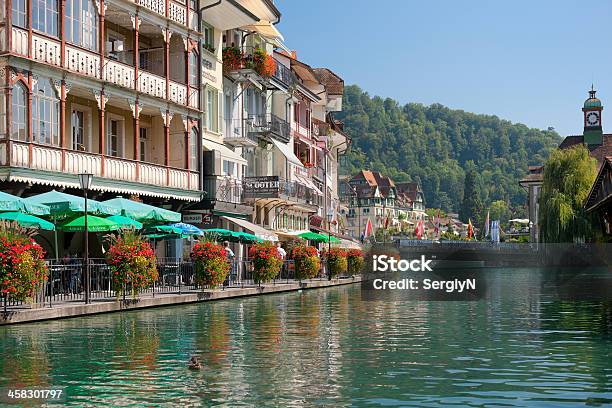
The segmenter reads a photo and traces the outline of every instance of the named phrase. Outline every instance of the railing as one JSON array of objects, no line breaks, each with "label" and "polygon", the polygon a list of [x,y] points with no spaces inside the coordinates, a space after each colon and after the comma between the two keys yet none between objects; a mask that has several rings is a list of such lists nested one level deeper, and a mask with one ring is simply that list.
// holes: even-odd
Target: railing
[{"label": "railing", "polygon": [[62,66],[61,43],[33,33],[32,38],[32,56],[34,60],[57,66]]},{"label": "railing", "polygon": [[168,17],[172,20],[178,23],[187,26],[187,11],[186,7],[175,2],[171,0],[169,2]]},{"label": "railing", "polygon": [[165,4],[165,0],[134,0],[135,3],[154,12],[163,16],[167,15],[166,14]]},{"label": "railing", "polygon": [[288,87],[289,87],[296,83],[296,77],[292,70],[279,62],[275,60],[276,64],[276,69],[273,77],[281,82]]},{"label": "railing", "polygon": [[[143,183],[147,184],[192,190],[199,190],[199,172],[190,172],[186,170],[166,167],[149,163],[143,163],[126,159],[106,156],[104,158],[104,174],[102,174],[102,156],[94,153],[67,150],[63,151],[59,147],[32,144],[32,158],[31,163],[29,152],[30,144],[25,142],[11,141],[11,166],[56,172],[65,172],[71,174],[77,174],[85,172],[110,179]],[[62,154],[65,154],[65,168],[62,170]],[[140,170],[140,174],[137,178],[137,166]]]},{"label": "railing", "polygon": [[323,198],[313,189],[303,184],[297,182],[284,180],[276,176],[270,176],[268,177],[245,177],[243,180],[244,186],[244,198],[248,200],[268,198],[278,198],[283,197],[312,204],[320,204]]},{"label": "railing", "polygon": [[187,105],[187,86],[173,81],[169,81],[169,89],[170,93],[169,98],[173,102],[184,105]]},{"label": "railing", "polygon": [[322,181],[324,180],[325,176],[325,171],[323,168],[316,166],[317,167],[312,167],[308,169],[309,176],[311,177],[315,177]]},{"label": "railing", "polygon": [[134,67],[130,66],[114,60],[109,59],[105,60],[104,73],[104,80],[111,83],[127,88],[133,89],[135,81],[135,71]]},{"label": "railing", "polygon": [[[61,307],[67,303],[84,302],[86,286],[85,261],[81,258],[67,258],[63,259],[51,259],[46,261],[49,273],[47,281],[43,283],[30,304],[7,297],[0,297],[0,307],[11,312],[44,307],[48,308]],[[157,258],[158,279],[148,287],[141,290],[138,297],[154,297],[166,294],[190,294],[211,288],[207,286],[197,286],[194,265],[190,260],[170,258]],[[130,283],[117,285],[114,281],[112,268],[104,259],[89,258],[89,299],[97,301],[120,299],[131,300],[132,296]],[[260,284],[254,280],[252,260],[244,259],[232,260],[230,271],[221,289],[253,287]],[[262,283],[262,285],[274,285],[288,283],[297,283],[294,260],[285,260],[279,273],[271,282]],[[314,280],[327,279],[327,269],[325,260],[322,260],[319,272]]]},{"label": "railing", "polygon": [[243,204],[243,189],[244,189],[242,181],[228,176],[205,176],[203,190],[207,192],[207,198],[211,200],[215,200],[228,203],[237,204]]},{"label": "railing", "polygon": [[166,97],[166,81],[163,77],[143,71],[140,71],[138,81],[138,90],[141,92],[160,98],[165,99]]},{"label": "railing", "polygon": [[74,72],[89,76],[91,77],[100,78],[100,58],[98,54],[80,49],[66,44],[64,67]]},{"label": "railing", "polygon": [[244,118],[243,133],[248,134],[264,134],[269,135],[280,141],[287,143],[290,139],[289,124],[284,120],[273,114],[260,114],[256,115],[248,114],[246,118]]},{"label": "railing", "polygon": [[29,46],[28,35],[28,31],[12,26],[12,52],[25,56],[29,56],[29,51],[28,44]]},{"label": "railing", "polygon": [[293,131],[300,136],[302,136],[306,138],[310,138],[310,129],[306,126],[300,123],[294,122],[292,122],[291,126]]}]

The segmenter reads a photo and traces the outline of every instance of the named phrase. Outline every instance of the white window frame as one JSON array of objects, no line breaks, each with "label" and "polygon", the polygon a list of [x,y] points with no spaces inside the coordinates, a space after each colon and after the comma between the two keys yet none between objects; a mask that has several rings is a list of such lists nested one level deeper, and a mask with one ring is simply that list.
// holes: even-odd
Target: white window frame
[{"label": "white window frame", "polygon": [[71,125],[70,130],[71,144],[70,142],[71,149],[74,144],[72,137],[73,122],[72,121],[72,112],[76,110],[84,113],[84,117],[85,123],[84,129],[87,133],[84,138],[84,143],[86,139],[85,152],[92,152],[92,147],[93,123],[92,110],[90,107],[74,103],[70,103],[70,115]]},{"label": "white window frame", "polygon": [[[125,158],[125,119],[123,116],[112,113],[108,113],[106,132],[106,141],[105,154],[110,157],[121,158],[119,159]],[[119,122],[119,134],[117,137],[121,139],[118,141],[118,151],[116,156],[110,154],[111,143],[111,121],[115,121]]]}]

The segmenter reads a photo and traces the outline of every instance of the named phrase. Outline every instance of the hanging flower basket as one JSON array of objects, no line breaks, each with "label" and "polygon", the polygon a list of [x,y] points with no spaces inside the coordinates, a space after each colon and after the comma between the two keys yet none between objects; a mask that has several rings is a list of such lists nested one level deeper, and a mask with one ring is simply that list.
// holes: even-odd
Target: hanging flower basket
[{"label": "hanging flower basket", "polygon": [[276,247],[270,242],[266,242],[250,246],[249,255],[253,263],[253,277],[256,283],[267,282],[275,278],[280,272],[283,262],[283,260]]},{"label": "hanging flower basket", "polygon": [[327,264],[330,273],[332,277],[337,276],[341,274],[345,274],[348,270],[347,251],[343,249],[339,248],[332,248],[331,251],[325,253],[327,260]]},{"label": "hanging flower basket", "polygon": [[307,279],[311,279],[317,276],[320,270],[321,262],[320,264],[320,259],[315,248],[311,246],[296,245],[291,252],[291,256],[294,261],[296,278],[300,280]]},{"label": "hanging flower basket", "polygon": [[360,274],[364,264],[364,256],[363,252],[359,249],[351,249],[347,251],[347,258],[348,274],[353,275]]},{"label": "hanging flower basket", "polygon": [[222,50],[223,69],[224,73],[226,73],[244,68],[244,56],[241,50],[237,47],[227,47]]},{"label": "hanging flower basket", "polygon": [[196,284],[200,286],[206,286],[214,288],[223,284],[229,274],[231,267],[231,263],[227,256],[227,252],[224,247],[211,241],[201,241],[194,245],[191,253],[191,257],[195,265],[195,276]]},{"label": "hanging flower basket", "polygon": [[158,273],[156,265],[156,257],[153,249],[149,242],[134,230],[126,230],[120,234],[111,236],[111,245],[106,255],[107,262],[111,267],[113,289],[117,297],[119,297],[128,291],[130,292],[135,299],[142,290],[151,286],[158,278]]},{"label": "hanging flower basket", "polygon": [[34,241],[28,234],[26,230],[20,227],[15,223],[1,222],[0,227],[0,289],[5,299],[9,298],[20,301],[31,300],[47,279],[48,271],[44,261],[44,252],[41,246]]}]

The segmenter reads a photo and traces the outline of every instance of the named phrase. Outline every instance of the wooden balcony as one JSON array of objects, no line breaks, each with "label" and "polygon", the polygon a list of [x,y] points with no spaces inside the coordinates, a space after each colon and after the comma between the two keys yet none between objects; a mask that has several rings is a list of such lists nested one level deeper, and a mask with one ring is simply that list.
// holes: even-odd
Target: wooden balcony
[{"label": "wooden balcony", "polygon": [[95,53],[66,43],[64,59],[61,54],[61,41],[37,34],[32,34],[32,51],[29,50],[28,31],[13,26],[12,31],[13,38],[11,51],[16,54],[46,64],[64,68],[72,72],[93,78],[100,79],[121,87],[138,91],[162,99],[168,99],[178,104],[199,110],[199,89],[192,87],[188,93],[187,85],[171,81],[169,83],[169,96],[167,94],[166,78],[143,70],[139,71],[137,80],[134,67],[109,58],[105,58],[103,72],[100,72],[100,55]]},{"label": "wooden balcony", "polygon": [[200,177],[198,172],[191,171],[149,163],[85,152],[80,152],[62,149],[58,147],[42,145],[16,141],[10,141],[8,167],[14,167],[69,174],[90,173],[97,177],[120,181],[141,183],[159,187],[167,187],[192,191],[199,191]]},{"label": "wooden balcony", "polygon": [[[175,22],[192,29],[196,29],[195,24],[190,21],[188,27],[187,6],[172,0],[168,1],[168,10],[166,10],[166,0],[133,0],[134,3],[155,13],[164,17],[166,17]],[[189,11],[189,20],[193,20],[194,11]]]}]

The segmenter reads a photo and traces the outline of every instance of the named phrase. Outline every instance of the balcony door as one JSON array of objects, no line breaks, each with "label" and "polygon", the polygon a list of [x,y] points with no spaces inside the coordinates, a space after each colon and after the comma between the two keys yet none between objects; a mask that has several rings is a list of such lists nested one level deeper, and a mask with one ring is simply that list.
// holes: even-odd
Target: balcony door
[{"label": "balcony door", "polygon": [[71,128],[70,133],[71,140],[70,141],[70,148],[75,151],[81,151],[85,152],[89,150],[92,145],[91,136],[92,132],[91,127],[91,110],[89,107],[73,104],[71,106],[70,124]]},{"label": "balcony door", "polygon": [[148,150],[148,134],[149,129],[142,126],[139,130],[139,140],[140,144],[139,149],[139,156],[140,154],[139,160],[142,162],[148,162],[149,155]]},{"label": "balcony door", "polygon": [[107,126],[106,149],[106,155],[116,157],[123,157],[124,149],[123,143],[124,141],[124,121],[119,117],[111,116],[108,120]]}]

